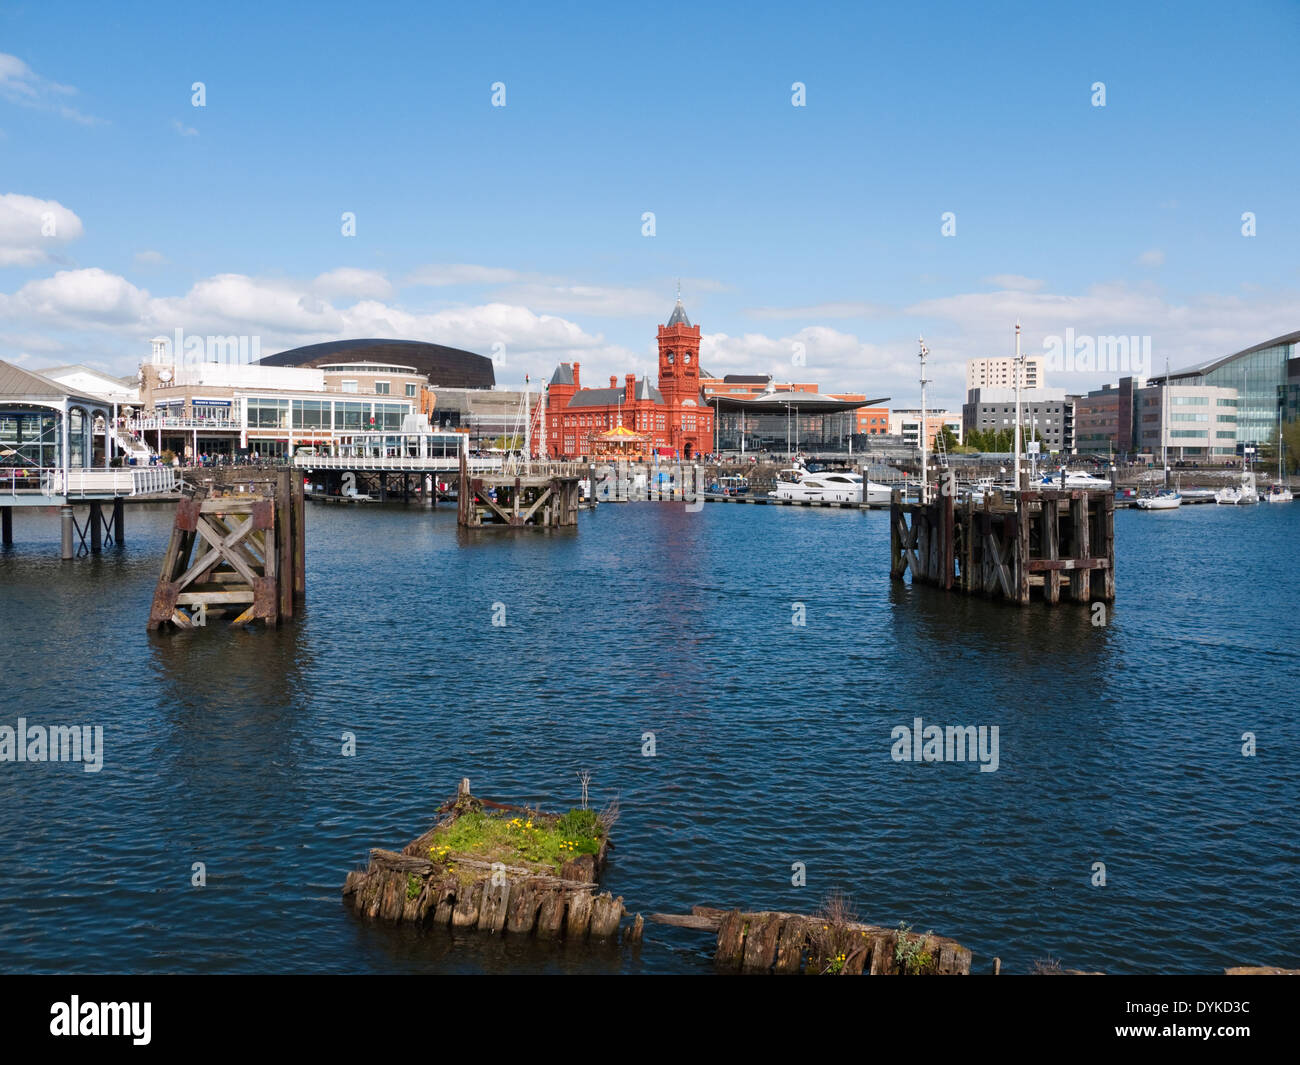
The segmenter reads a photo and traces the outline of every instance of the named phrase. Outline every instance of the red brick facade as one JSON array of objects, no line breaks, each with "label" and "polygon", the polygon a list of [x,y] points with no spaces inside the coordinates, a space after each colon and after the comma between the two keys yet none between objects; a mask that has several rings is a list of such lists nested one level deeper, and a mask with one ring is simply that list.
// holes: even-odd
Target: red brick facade
[{"label": "red brick facade", "polygon": [[691,459],[713,452],[713,410],[706,404],[701,389],[699,361],[700,327],[689,322],[679,299],[668,324],[658,327],[658,389],[650,387],[648,380],[628,373],[621,388],[613,375],[607,388],[592,389],[581,387],[579,363],[559,365],[547,390],[546,445],[548,457],[570,459],[594,454],[592,437],[621,425],[649,438],[649,447],[663,456]]}]

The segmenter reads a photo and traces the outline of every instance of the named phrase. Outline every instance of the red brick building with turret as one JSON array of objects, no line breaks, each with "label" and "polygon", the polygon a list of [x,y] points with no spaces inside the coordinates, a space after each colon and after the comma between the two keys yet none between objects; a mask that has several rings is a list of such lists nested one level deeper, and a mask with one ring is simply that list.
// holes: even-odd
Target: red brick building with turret
[{"label": "red brick building with turret", "polygon": [[690,324],[679,297],[667,324],[658,327],[658,387],[651,387],[647,378],[627,374],[621,387],[616,376],[609,377],[609,388],[582,388],[579,363],[564,363],[557,367],[547,390],[546,425],[546,449],[548,457],[568,459],[594,454],[597,448],[593,438],[621,426],[645,437],[645,449],[663,456],[689,460],[713,452],[713,410],[707,405],[701,387],[701,373],[699,364],[700,326]]}]

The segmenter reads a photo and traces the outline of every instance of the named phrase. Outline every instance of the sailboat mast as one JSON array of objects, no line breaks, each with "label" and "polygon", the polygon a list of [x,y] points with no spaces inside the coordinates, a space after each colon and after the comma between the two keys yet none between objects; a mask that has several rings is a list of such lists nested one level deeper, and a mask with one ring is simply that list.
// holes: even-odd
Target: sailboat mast
[{"label": "sailboat mast", "polygon": [[1013,445],[1014,457],[1014,470],[1015,486],[1018,491],[1021,486],[1021,337],[1021,326],[1018,319],[1015,326],[1015,337],[1016,351],[1013,365],[1015,374],[1015,421]]},{"label": "sailboat mast", "polygon": [[927,443],[926,420],[926,395],[925,390],[927,382],[925,371],[925,366],[928,350],[924,344],[923,337],[918,337],[919,355],[921,366],[920,384],[921,388],[921,407],[919,433],[920,454],[921,462],[921,480],[919,500],[922,504],[928,501]]}]

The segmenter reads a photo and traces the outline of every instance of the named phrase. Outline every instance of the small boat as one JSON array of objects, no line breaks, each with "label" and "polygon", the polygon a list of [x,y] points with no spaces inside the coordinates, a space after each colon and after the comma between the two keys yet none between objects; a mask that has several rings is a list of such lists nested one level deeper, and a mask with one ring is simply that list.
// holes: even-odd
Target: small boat
[{"label": "small boat", "polygon": [[750,486],[748,479],[742,475],[729,475],[720,477],[707,488],[709,492],[725,496],[739,496],[749,494]]},{"label": "small boat", "polygon": [[1178,491],[1164,490],[1153,495],[1139,498],[1133,503],[1138,509],[1147,510],[1169,510],[1178,508],[1182,502],[1182,496]]},{"label": "small boat", "polygon": [[1273,503],[1291,502],[1294,498],[1293,494],[1290,488],[1280,484],[1274,484],[1262,498],[1262,502]]},{"label": "small boat", "polygon": [[1062,470],[1044,477],[1041,483],[1042,487],[1053,488],[1102,490],[1109,491],[1113,489],[1112,483],[1109,479],[1096,477],[1084,471],[1078,471]]},{"label": "small boat", "polygon": [[1180,493],[1185,501],[1191,502],[1197,500],[1211,500],[1215,498],[1216,494],[1215,490],[1206,488],[1190,488],[1188,489],[1180,489]]},{"label": "small boat", "polygon": [[1256,488],[1253,474],[1243,473],[1239,486],[1226,486],[1215,493],[1215,502],[1220,505],[1251,505],[1258,504],[1260,500]]}]

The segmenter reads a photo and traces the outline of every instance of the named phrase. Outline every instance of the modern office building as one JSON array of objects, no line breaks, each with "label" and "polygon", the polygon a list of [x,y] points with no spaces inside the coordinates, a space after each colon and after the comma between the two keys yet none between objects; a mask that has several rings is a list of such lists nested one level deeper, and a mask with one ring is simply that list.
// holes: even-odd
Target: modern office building
[{"label": "modern office building", "polygon": [[[894,409],[889,412],[888,435],[898,437],[904,445],[913,448],[919,448],[922,416],[920,408],[914,409]],[[959,444],[964,438],[964,429],[962,416],[951,412],[926,410],[925,415],[926,446],[930,449],[934,449],[937,433],[945,426],[951,429]]]},{"label": "modern office building", "polygon": [[1236,389],[1203,385],[1171,385],[1167,387],[1157,385],[1136,389],[1135,396],[1137,451],[1158,456],[1166,449],[1170,460],[1195,460],[1220,463],[1236,455],[1239,420],[1239,398]]},{"label": "modern office building", "polygon": [[[1023,389],[1019,391],[1020,421],[1025,440],[1033,439],[1032,431],[1036,431],[1047,451],[1072,453],[1074,448],[1074,406],[1064,389],[1039,388]],[[1015,427],[1017,394],[1014,388],[972,388],[963,407],[962,420],[966,432],[1011,429]]]},{"label": "modern office building", "polygon": [[[1238,451],[1247,446],[1257,446],[1268,442],[1276,429],[1279,406],[1286,403],[1290,379],[1289,366],[1300,354],[1300,330],[1253,346],[1239,352],[1168,374],[1168,382],[1175,386],[1201,386],[1231,389],[1237,393],[1236,443]],[[1149,384],[1153,386],[1164,384],[1162,375],[1150,378]]]},{"label": "modern office building", "polygon": [[1141,384],[1140,378],[1124,377],[1117,384],[1108,384],[1085,395],[1072,397],[1074,409],[1074,434],[1075,452],[1081,454],[1104,455],[1115,458],[1124,458],[1135,452],[1134,441],[1134,392]]},{"label": "modern office building", "polygon": [[[978,388],[1016,388],[1016,360],[1014,356],[989,358],[973,358],[966,361],[966,391]],[[1045,357],[1040,355],[1027,355],[1023,357],[1024,375],[1020,383],[1021,389],[1046,387],[1044,371]]]},{"label": "modern office building", "polygon": [[1300,417],[1300,357],[1288,358],[1286,370],[1286,380],[1283,389],[1281,403],[1284,420],[1290,421]]}]

